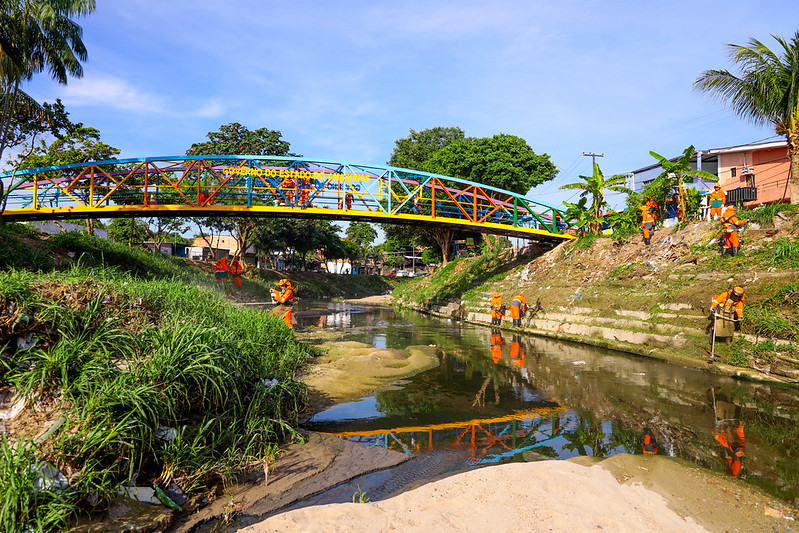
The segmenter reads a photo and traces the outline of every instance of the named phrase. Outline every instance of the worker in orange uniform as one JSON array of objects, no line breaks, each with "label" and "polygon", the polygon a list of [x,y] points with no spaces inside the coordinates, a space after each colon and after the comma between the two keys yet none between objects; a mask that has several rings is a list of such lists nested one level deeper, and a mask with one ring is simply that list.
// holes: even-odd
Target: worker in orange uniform
[{"label": "worker in orange uniform", "polygon": [[513,327],[521,327],[521,320],[525,313],[527,309],[524,296],[522,292],[521,292],[514,296],[510,306],[511,314],[513,321]]},{"label": "worker in orange uniform", "polygon": [[215,263],[214,271],[215,273],[215,281],[222,282],[226,282],[228,279],[229,271],[229,267],[227,261],[227,257],[223,257]]},{"label": "worker in orange uniform", "polygon": [[241,280],[241,275],[243,271],[243,268],[240,264],[238,258],[234,258],[230,266],[230,274],[232,277],[233,284],[239,287],[243,286],[242,285]]},{"label": "worker in orange uniform", "polygon": [[738,233],[739,226],[747,223],[749,219],[738,219],[736,215],[736,211],[734,206],[729,206],[725,210],[721,220],[724,242],[722,247],[721,256],[725,258],[728,254],[734,257],[738,254],[740,247],[740,243]]},{"label": "worker in orange uniform", "polygon": [[279,305],[274,308],[270,313],[280,317],[289,328],[293,328],[293,305],[296,300],[293,287],[290,281],[286,279],[281,279],[278,283],[280,290],[271,289],[272,296]]},{"label": "worker in orange uniform", "polygon": [[744,427],[739,421],[734,431],[734,435],[728,428],[723,431],[713,430],[713,437],[722,445],[724,455],[727,465],[727,472],[731,475],[735,477],[739,476],[745,452],[746,444],[745,440]]},{"label": "worker in orange uniform", "polygon": [[646,200],[645,205],[650,211],[653,217],[656,223],[658,207],[656,202],[650,197],[649,196]]},{"label": "worker in orange uniform", "polygon": [[647,205],[644,205],[640,207],[642,219],[641,227],[643,236],[643,242],[648,246],[651,242],[651,238],[656,221],[656,219]]},{"label": "worker in orange uniform", "polygon": [[737,286],[713,297],[710,310],[713,316],[714,322],[717,315],[725,317],[735,322],[735,331],[740,330],[740,326],[743,316],[743,304],[745,295],[743,286]]},{"label": "worker in orange uniform", "polygon": [[300,181],[300,190],[299,205],[302,209],[308,207],[305,205],[308,201],[311,185],[310,179],[306,178],[302,178]]},{"label": "worker in orange uniform", "polygon": [[647,432],[644,438],[644,442],[642,446],[643,455],[657,455],[658,450],[655,442]]},{"label": "worker in orange uniform", "polygon": [[497,364],[501,361],[502,355],[502,351],[503,339],[500,330],[492,330],[491,343],[491,353],[493,362]]},{"label": "worker in orange uniform", "polygon": [[710,208],[710,219],[714,220],[721,217],[724,204],[726,201],[726,195],[719,184],[714,184],[714,190],[709,194]]},{"label": "worker in orange uniform", "polygon": [[513,335],[513,336],[509,354],[512,364],[520,368],[524,365],[525,352],[525,348],[521,343],[521,336],[518,334]]},{"label": "worker in orange uniform", "polygon": [[502,295],[498,292],[494,292],[491,303],[491,325],[495,325],[497,326],[501,325],[504,313],[502,302]]}]

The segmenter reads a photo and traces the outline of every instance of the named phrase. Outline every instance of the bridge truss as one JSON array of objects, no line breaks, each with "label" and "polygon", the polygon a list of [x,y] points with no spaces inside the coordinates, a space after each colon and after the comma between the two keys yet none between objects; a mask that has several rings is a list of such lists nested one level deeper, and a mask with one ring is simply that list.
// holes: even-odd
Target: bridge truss
[{"label": "bridge truss", "polygon": [[20,170],[0,175],[6,193],[0,204],[4,220],[44,220],[70,218],[240,216],[273,217],[297,217],[424,225],[520,237],[544,243],[555,244],[569,238],[561,209],[522,195],[457,178],[392,167],[283,156],[203,155],[113,160]]}]

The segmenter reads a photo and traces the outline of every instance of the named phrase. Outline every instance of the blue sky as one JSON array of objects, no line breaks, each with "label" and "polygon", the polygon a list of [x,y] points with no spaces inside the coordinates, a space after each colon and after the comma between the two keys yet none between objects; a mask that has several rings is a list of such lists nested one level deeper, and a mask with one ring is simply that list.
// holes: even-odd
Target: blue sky
[{"label": "blue sky", "polygon": [[753,36],[773,45],[770,33],[789,38],[799,29],[799,5],[796,0],[774,1],[524,1],[283,1],[127,0],[123,2],[99,1],[95,14],[80,20],[89,54],[83,77],[60,87],[41,75],[24,88],[39,100],[62,99],[74,120],[99,129],[104,141],[121,149],[124,157],[179,155],[223,124],[237,121],[252,129],[263,127],[280,130],[294,152],[310,157],[376,164],[387,162],[396,141],[414,129],[456,125],[475,138],[504,133],[520,136],[538,153],[548,153],[560,171],[558,178],[531,191],[531,196],[557,205],[576,193],[556,189],[591,171],[591,161],[583,152],[604,153],[598,161],[605,175],[626,172],[653,163],[649,150],[674,157],[692,143],[699,149],[735,145],[771,138],[774,131],[745,124],[718,103],[692,90],[692,83],[703,70],[730,67],[724,43],[744,44]]}]

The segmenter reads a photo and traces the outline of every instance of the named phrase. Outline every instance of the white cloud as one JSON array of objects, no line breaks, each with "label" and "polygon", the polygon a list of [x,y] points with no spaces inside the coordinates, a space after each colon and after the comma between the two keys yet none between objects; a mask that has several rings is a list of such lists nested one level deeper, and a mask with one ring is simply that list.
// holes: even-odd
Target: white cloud
[{"label": "white cloud", "polygon": [[214,99],[205,103],[202,107],[198,108],[195,112],[190,114],[200,118],[216,118],[221,116],[226,112],[226,107],[218,100]]},{"label": "white cloud", "polygon": [[166,108],[166,99],[157,94],[142,90],[119,78],[107,77],[94,77],[88,76],[71,82],[64,89],[62,99],[67,106],[76,106],[109,107],[117,110],[132,111],[143,114],[156,114],[163,113]]}]

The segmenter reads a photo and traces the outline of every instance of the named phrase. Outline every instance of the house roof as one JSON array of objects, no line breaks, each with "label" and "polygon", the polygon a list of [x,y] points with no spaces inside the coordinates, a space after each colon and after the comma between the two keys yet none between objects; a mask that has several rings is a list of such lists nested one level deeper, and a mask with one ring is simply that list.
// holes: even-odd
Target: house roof
[{"label": "house roof", "polygon": [[776,141],[761,143],[756,143],[706,150],[701,151],[707,154],[718,154],[729,153],[744,152],[769,149],[783,147],[787,147],[787,140],[779,140],[781,141]]},{"label": "house roof", "polygon": [[[742,145],[718,148],[697,150],[697,154],[701,153],[703,157],[703,161],[706,161],[706,156],[715,156],[719,154],[742,152],[761,150],[776,148],[787,146],[787,140],[774,141],[761,143],[753,143]],[[638,174],[661,166],[659,161],[650,165],[630,171],[633,174]],[[678,157],[670,158],[672,162],[676,161]]]}]

